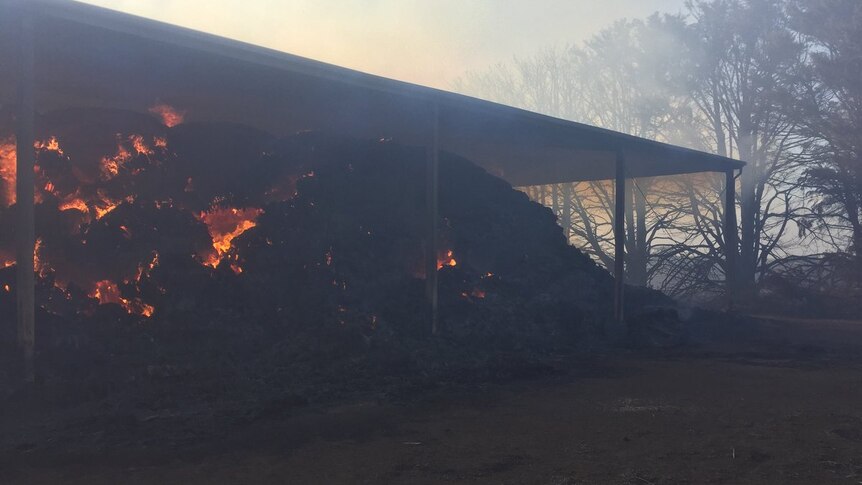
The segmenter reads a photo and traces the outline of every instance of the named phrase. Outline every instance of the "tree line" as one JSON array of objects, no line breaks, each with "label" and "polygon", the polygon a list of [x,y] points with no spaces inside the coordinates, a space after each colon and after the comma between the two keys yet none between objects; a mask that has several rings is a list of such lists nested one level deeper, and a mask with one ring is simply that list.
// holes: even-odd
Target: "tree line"
[{"label": "tree line", "polygon": [[[685,13],[616,22],[581,44],[553,48],[461,76],[452,87],[460,92],[560,117],[744,160],[748,164],[737,180],[739,232],[739,249],[736,272],[741,296],[751,302],[774,294],[801,301],[842,297],[848,309],[859,299],[862,274],[862,4],[858,0],[688,0]],[[628,185],[626,278],[632,284],[653,286],[680,297],[715,299],[724,291],[726,239],[722,232],[724,176],[698,175],[632,180]],[[533,198],[553,208],[570,239],[610,269],[613,264],[613,186],[605,181],[522,188]]]}]

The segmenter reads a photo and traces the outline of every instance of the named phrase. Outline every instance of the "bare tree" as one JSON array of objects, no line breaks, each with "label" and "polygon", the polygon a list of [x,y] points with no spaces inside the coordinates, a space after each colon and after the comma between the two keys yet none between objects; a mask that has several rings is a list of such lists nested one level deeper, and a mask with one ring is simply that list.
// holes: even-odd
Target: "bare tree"
[{"label": "bare tree", "polygon": [[[548,49],[529,59],[515,59],[510,67],[500,64],[482,73],[469,73],[455,83],[454,88],[462,92],[564,118],[577,120],[644,137],[670,140],[679,138],[693,125],[682,121],[690,110],[667,82],[675,77],[669,71],[678,68],[680,56],[674,47],[679,45],[674,32],[685,26],[682,17],[656,15],[644,21],[621,21],[606,29],[580,47],[569,46],[562,50]],[[570,239],[608,268],[613,267],[613,188],[603,181],[527,189],[529,195],[553,208]],[[628,255],[627,279],[630,284],[645,285],[649,282],[655,227],[646,197],[652,180],[638,180],[626,186],[632,202],[626,209],[628,224],[626,247]]]},{"label": "bare tree", "polygon": [[[468,74],[455,86],[462,91],[644,137],[666,141],[745,160],[748,164],[738,183],[741,251],[737,270],[746,293],[753,294],[758,283],[787,258],[803,251],[803,236],[811,239],[811,207],[800,182],[811,139],[799,132],[799,121],[791,109],[804,87],[799,81],[807,60],[807,49],[789,27],[784,0],[689,0],[689,16],[654,16],[644,21],[618,22],[579,47],[546,51],[529,60],[516,60],[510,68],[499,66],[480,75]],[[628,185],[632,202],[627,209],[627,281],[656,286],[678,295],[721,291],[726,272],[726,235],[722,232],[724,177],[676,177],[670,180],[637,180]],[[613,263],[611,187],[602,183],[590,183],[529,190],[555,211],[573,241],[609,268]]]},{"label": "bare tree", "polygon": [[[739,158],[747,162],[739,184],[740,238],[739,279],[744,293],[753,294],[756,284],[785,253],[797,222],[806,210],[800,187],[793,182],[801,175],[799,161],[807,140],[798,133],[796,120],[786,107],[793,105],[794,85],[805,62],[806,50],[789,28],[782,0],[689,0],[687,5],[693,21],[685,38],[691,64],[687,70],[687,89],[700,117],[711,136],[714,150],[719,154]],[[701,230],[700,236],[709,239],[715,236],[710,232]],[[716,239],[710,246],[720,245]]]},{"label": "bare tree", "polygon": [[862,279],[862,22],[862,3],[854,0],[796,0],[791,3],[791,17],[794,27],[810,45],[811,55],[810,69],[806,74],[806,88],[797,113],[803,135],[811,137],[814,141],[806,167],[804,182],[815,199],[816,218],[812,218],[821,240],[835,252],[847,254],[853,261],[851,265],[854,269],[851,280],[858,282]]}]

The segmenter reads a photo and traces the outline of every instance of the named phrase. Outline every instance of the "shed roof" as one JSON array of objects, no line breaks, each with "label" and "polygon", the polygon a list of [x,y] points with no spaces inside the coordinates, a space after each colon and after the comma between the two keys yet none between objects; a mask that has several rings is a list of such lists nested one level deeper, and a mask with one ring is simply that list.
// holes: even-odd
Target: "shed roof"
[{"label": "shed roof", "polygon": [[187,120],[217,120],[244,123],[279,135],[305,130],[319,130],[365,138],[389,138],[409,144],[425,145],[430,137],[434,105],[439,112],[440,148],[465,156],[516,186],[614,178],[616,151],[625,152],[627,177],[643,177],[737,169],[745,165],[741,161],[573,122],[467,96],[377,76],[209,34],[67,0],[0,1],[0,66],[4,66],[0,75],[0,103],[8,105],[14,101],[14,68],[16,48],[15,19],[25,7],[35,12],[37,111],[83,106],[114,107],[144,111],[156,102],[164,102],[188,111]]}]

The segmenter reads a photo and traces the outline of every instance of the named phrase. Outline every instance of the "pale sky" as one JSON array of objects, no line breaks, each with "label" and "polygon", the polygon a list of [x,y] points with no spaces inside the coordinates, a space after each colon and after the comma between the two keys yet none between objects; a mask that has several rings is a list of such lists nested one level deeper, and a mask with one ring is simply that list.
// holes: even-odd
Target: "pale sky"
[{"label": "pale sky", "polygon": [[526,56],[543,48],[582,41],[619,18],[643,18],[654,12],[678,13],[683,10],[684,0],[83,0],[89,3],[260,45],[302,56],[405,81],[446,89],[453,80],[468,70],[480,70],[498,62],[511,60],[513,56]]}]

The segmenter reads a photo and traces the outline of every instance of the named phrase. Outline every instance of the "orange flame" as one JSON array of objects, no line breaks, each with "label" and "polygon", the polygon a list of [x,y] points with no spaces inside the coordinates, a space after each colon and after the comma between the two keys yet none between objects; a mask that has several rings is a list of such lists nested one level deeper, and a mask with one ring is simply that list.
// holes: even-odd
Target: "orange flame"
[{"label": "orange flame", "polygon": [[63,201],[58,204],[58,209],[61,211],[69,210],[70,209],[74,209],[84,213],[88,213],[89,209],[86,203],[82,199],[75,197],[71,198],[71,199]]},{"label": "orange flame", "polygon": [[102,177],[104,180],[108,180],[118,175],[119,173],[119,169],[131,158],[131,154],[122,144],[118,144],[116,155],[109,157],[107,156],[102,158],[101,163],[101,167]]},{"label": "orange flame", "polygon": [[168,127],[172,127],[184,123],[185,111],[180,111],[169,105],[164,103],[160,103],[149,108],[149,113],[156,115],[161,119],[162,123]]},{"label": "orange flame", "polygon": [[142,302],[139,298],[129,299],[123,298],[117,284],[109,280],[102,280],[95,283],[93,290],[89,294],[89,296],[98,300],[100,305],[103,304],[114,303],[120,305],[130,314],[134,314],[149,317],[154,313],[154,306]]},{"label": "orange flame", "polygon": [[201,212],[199,217],[207,226],[213,242],[214,253],[204,258],[203,264],[213,267],[217,266],[231,247],[232,240],[256,225],[256,219],[262,213],[262,209],[256,208],[244,208],[246,209],[212,207],[209,211]]},{"label": "orange flame", "polygon": [[40,141],[38,140],[34,142],[34,149],[42,151],[53,151],[61,155],[65,154],[61,148],[60,148],[58,140],[55,136],[51,136],[48,141]]},{"label": "orange flame", "polygon": [[134,134],[129,137],[129,141],[131,142],[133,147],[138,154],[143,155],[151,155],[154,153],[153,149],[147,146],[142,135]]},{"label": "orange flame", "polygon": [[144,264],[144,263],[139,264],[136,274],[134,279],[135,283],[140,283],[143,276],[145,275],[149,276],[151,272],[159,263],[159,253],[156,251],[152,251],[152,258],[149,263]]},{"label": "orange flame", "polygon": [[444,266],[453,267],[457,266],[457,261],[453,255],[453,250],[448,250],[444,257],[438,256],[437,261],[437,269],[439,270],[443,268]]},{"label": "orange flame", "polygon": [[[4,181],[5,189],[5,205],[9,206],[15,203],[16,199],[17,150],[15,139],[14,137],[9,137],[0,141],[0,180]],[[60,155],[64,154],[56,137],[52,136],[47,141],[41,140],[34,141],[34,149],[41,151],[54,151]],[[53,184],[46,184],[45,190],[52,193],[54,189]],[[36,193],[37,201],[40,195]]]},{"label": "orange flame", "polygon": [[15,188],[16,176],[16,166],[17,162],[16,155],[16,146],[14,138],[9,138],[4,140],[0,140],[0,177],[5,185],[5,198],[4,202],[6,206],[14,205],[16,198]]},{"label": "orange flame", "polygon": [[[106,196],[100,191],[99,192],[100,200],[93,204],[93,209],[96,214],[96,219],[100,219],[115,209],[119,205],[121,201],[112,199]],[[135,198],[130,197],[125,200],[132,202]]]}]

